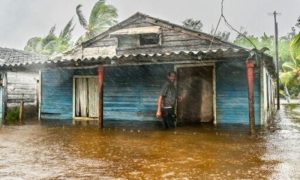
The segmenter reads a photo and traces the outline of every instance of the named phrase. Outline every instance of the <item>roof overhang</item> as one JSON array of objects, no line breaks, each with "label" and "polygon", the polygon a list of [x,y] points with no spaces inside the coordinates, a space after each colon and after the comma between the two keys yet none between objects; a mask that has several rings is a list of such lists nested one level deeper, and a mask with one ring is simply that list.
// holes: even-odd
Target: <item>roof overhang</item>
[{"label": "roof overhang", "polygon": [[[107,66],[130,65],[140,65],[159,64],[174,63],[172,64],[193,63],[200,63],[212,61],[222,61],[241,60],[245,60],[249,57],[250,51],[245,49],[226,48],[228,49],[217,49],[205,51],[204,50],[194,51],[178,51],[157,53],[139,54],[128,54],[109,56],[104,56],[82,57],[58,57],[51,59],[47,61],[39,61],[27,63],[8,64],[0,65],[0,70],[22,69],[31,68],[39,69],[48,68],[76,68],[83,67],[96,66],[101,64]],[[261,53],[261,57],[259,59],[263,61],[267,69],[270,73],[273,78],[276,74],[275,70],[275,66],[272,57]]]},{"label": "roof overhang", "polygon": [[120,36],[125,35],[129,35],[146,34],[159,34],[161,30],[160,31],[160,26],[149,26],[147,27],[130,28],[129,28],[118,30],[111,33],[110,32],[110,37]]}]

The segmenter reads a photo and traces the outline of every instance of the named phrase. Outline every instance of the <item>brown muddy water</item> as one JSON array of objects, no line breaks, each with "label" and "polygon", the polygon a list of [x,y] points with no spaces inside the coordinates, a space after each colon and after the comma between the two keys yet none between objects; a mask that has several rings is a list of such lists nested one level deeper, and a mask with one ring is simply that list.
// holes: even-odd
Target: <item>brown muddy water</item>
[{"label": "brown muddy water", "polygon": [[206,126],[180,127],[175,130],[165,131],[159,129],[153,130],[142,130],[126,128],[106,128],[102,130],[92,127],[85,127],[51,124],[29,124],[22,126],[6,126],[0,129],[0,179],[300,179],[300,107],[296,106],[284,107],[276,118],[277,124],[269,130],[260,130],[257,137],[250,138],[247,127],[241,126],[230,126],[218,127]]}]

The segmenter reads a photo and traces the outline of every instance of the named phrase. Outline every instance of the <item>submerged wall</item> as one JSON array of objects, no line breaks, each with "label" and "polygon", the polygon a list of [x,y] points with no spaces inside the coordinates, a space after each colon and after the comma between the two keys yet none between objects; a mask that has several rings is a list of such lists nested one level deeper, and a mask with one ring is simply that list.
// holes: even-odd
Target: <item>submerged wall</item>
[{"label": "submerged wall", "polygon": [[[174,69],[174,65],[146,65],[142,66],[134,66],[104,67],[104,120],[138,120],[140,121],[155,120],[156,104],[160,89],[166,78],[166,72]],[[248,95],[246,73],[244,61],[234,61],[230,62],[222,62],[216,64],[216,105],[217,123],[237,123],[248,124]],[[41,114],[41,119],[72,119],[73,109],[73,75],[97,75],[97,68],[92,69],[69,70],[65,69],[53,69],[42,71],[42,91]],[[260,88],[259,71],[257,70],[255,74],[255,112],[256,124],[260,124]]]},{"label": "submerged wall", "polygon": [[50,70],[46,70],[42,71],[41,76],[41,104],[40,111],[41,115],[41,119],[72,119],[72,96],[73,70],[61,69],[52,69]]},{"label": "submerged wall", "polygon": [[[236,123],[247,124],[249,123],[248,112],[248,90],[246,72],[245,61],[233,61],[227,62],[216,63],[216,105],[217,123]],[[257,125],[260,124],[260,79],[259,68],[257,67],[255,68],[254,87],[254,98],[255,120]]]},{"label": "submerged wall", "polygon": [[[144,121],[151,120],[155,120],[156,104],[160,89],[166,78],[167,72],[174,69],[173,65],[150,65],[146,66],[131,66],[109,67],[104,67],[104,120],[139,120]],[[65,69],[51,69],[42,71],[41,81],[42,85],[41,96],[42,96],[41,109],[41,119],[72,119],[73,103],[73,75],[97,75],[97,68],[94,69],[69,70]]]}]

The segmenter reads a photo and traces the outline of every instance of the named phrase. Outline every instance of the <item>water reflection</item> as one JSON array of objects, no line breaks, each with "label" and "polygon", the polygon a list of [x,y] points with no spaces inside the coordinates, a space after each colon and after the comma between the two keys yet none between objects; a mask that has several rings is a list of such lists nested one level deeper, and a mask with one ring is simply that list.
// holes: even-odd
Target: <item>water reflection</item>
[{"label": "water reflection", "polygon": [[[60,179],[67,178],[88,179],[92,178],[109,179],[170,179],[174,178],[183,179],[193,179],[197,178],[214,179],[264,179],[282,177],[300,177],[295,171],[296,167],[300,167],[296,160],[299,159],[299,128],[294,136],[294,129],[278,127],[276,131],[271,133],[264,133],[252,139],[248,134],[248,127],[238,126],[213,127],[209,126],[180,127],[173,131],[151,130],[144,130],[125,128],[107,128],[101,131],[93,127],[77,127],[65,125],[46,124],[48,125],[31,124],[33,125],[4,127],[0,131],[0,176],[10,179],[14,178],[35,179]],[[285,154],[287,149],[290,154]],[[287,148],[292,145],[294,148]],[[285,172],[287,168],[290,172]]]}]

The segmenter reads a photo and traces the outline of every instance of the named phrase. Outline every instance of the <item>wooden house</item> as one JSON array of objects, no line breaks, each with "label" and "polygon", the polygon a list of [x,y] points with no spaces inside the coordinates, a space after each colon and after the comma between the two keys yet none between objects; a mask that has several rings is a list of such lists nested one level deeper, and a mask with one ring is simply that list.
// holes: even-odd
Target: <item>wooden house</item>
[{"label": "wooden house", "polygon": [[230,123],[248,124],[248,91],[246,69],[246,60],[250,58],[255,60],[254,75],[254,108],[256,124],[266,124],[268,118],[274,109],[274,86],[275,68],[272,58],[267,55],[258,53],[253,57],[251,51],[221,40],[205,33],[194,31],[172,23],[140,13],[136,13],[132,16],[61,56],[37,65],[43,68],[40,72],[40,95],[39,116],[41,120],[46,119],[64,120],[75,123],[82,122],[97,123],[101,127],[112,120],[118,120],[126,123],[151,122],[156,121],[155,115],[158,94],[166,78],[167,71],[176,71],[178,92],[183,98],[182,102],[178,103],[177,108],[178,121],[183,124],[204,122],[217,124]]},{"label": "wooden house", "polygon": [[[30,67],[24,67],[24,65],[30,65],[36,63],[41,63],[49,59],[43,56],[19,50],[7,48],[0,48],[0,72],[1,76],[0,97],[0,126],[4,119],[6,107],[7,108],[18,106],[22,99],[28,110],[34,111],[37,109],[38,101],[38,94],[39,73],[39,69],[35,69]],[[26,111],[30,114],[31,112]]]}]

